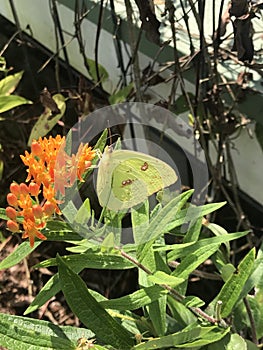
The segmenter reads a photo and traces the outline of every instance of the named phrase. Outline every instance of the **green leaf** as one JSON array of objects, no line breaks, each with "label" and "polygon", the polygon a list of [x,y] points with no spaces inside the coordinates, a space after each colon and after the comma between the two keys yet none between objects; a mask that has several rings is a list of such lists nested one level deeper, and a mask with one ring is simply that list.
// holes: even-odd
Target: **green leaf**
[{"label": "green leaf", "polygon": [[[74,255],[64,256],[63,259],[67,264],[73,271],[79,271],[85,268],[96,269],[104,269],[117,270],[130,269],[136,267],[130,262],[124,258],[120,255],[115,254],[99,253],[84,253],[82,254],[78,254]],[[57,266],[57,262],[55,258],[52,258],[35,265],[35,267],[44,267]]]},{"label": "green leaf", "polygon": [[135,350],[162,349],[162,348],[171,347],[177,347],[180,345],[184,344],[184,345],[191,342],[199,337],[201,333],[201,327],[197,327],[191,330],[183,330],[177,333],[172,334],[158,338],[150,340],[146,343],[142,343],[132,348]]},{"label": "green leaf", "polygon": [[134,84],[132,81],[130,84],[119,90],[114,94],[112,94],[109,98],[109,102],[111,105],[120,103],[125,102],[128,96],[131,92],[133,90]]},{"label": "green leaf", "polygon": [[14,95],[1,95],[0,98],[0,113],[2,113],[19,106],[25,104],[32,104],[32,101],[26,99],[20,96]]},{"label": "green leaf", "polygon": [[243,299],[254,287],[261,288],[262,290],[263,286],[263,258],[259,258],[255,260],[253,271],[251,275],[245,284],[241,294],[240,295],[239,300]]},{"label": "green leaf", "polygon": [[47,226],[42,230],[42,232],[47,238],[47,240],[52,241],[79,241],[83,239],[83,238],[78,235],[67,223],[60,221],[56,220],[52,220],[47,222]]},{"label": "green leaf", "polygon": [[58,274],[54,274],[49,280],[37,295],[29,307],[25,310],[24,315],[26,315],[36,310],[42,306],[48,301],[61,290],[60,283],[58,276]]},{"label": "green leaf", "polygon": [[[228,235],[228,232],[223,228],[219,225],[212,223],[208,222],[205,226],[214,233],[215,236]],[[230,246],[228,242],[225,242],[225,243],[227,250],[228,256],[230,256]]]},{"label": "green leaf", "polygon": [[251,274],[253,269],[255,254],[255,249],[252,249],[243,259],[240,263],[237,269],[237,273],[232,275],[228,281],[224,285],[216,298],[217,302],[219,300],[222,302],[221,315],[222,318],[229,316],[234,306],[238,300],[241,293],[244,285]]},{"label": "green leaf", "polygon": [[77,340],[82,337],[89,338],[94,338],[94,333],[87,329],[69,326],[61,327],[50,322],[11,315],[0,314],[0,345],[7,348],[9,350],[38,350],[42,349],[51,350],[66,350],[75,349],[77,344]]},{"label": "green leaf", "polygon": [[138,209],[132,208],[131,211],[131,217],[133,233],[135,244],[140,241],[142,232],[144,232],[148,226],[149,224],[149,203],[147,199]]},{"label": "green leaf", "polygon": [[176,268],[172,274],[174,276],[181,277],[179,278],[185,279],[192,273],[194,269],[195,269],[205,261],[218,249],[220,244],[216,243],[212,244],[208,245],[210,246],[205,246],[200,248],[193,253],[189,255],[182,259],[180,265]]},{"label": "green leaf", "polygon": [[245,341],[242,337],[237,334],[231,334],[229,343],[227,345],[225,349],[228,350],[247,350],[247,345]]},{"label": "green leaf", "polygon": [[97,338],[108,344],[112,345],[118,349],[130,349],[133,344],[133,341],[130,333],[109,315],[89,292],[83,280],[67,266],[65,262],[57,255],[58,271],[62,290],[68,304],[75,315],[79,318],[82,323],[88,327],[95,333]]},{"label": "green leaf", "polygon": [[[94,81],[98,82],[98,78],[96,70],[96,63],[94,60],[87,58],[87,62],[89,67],[89,73],[91,77]],[[109,75],[107,71],[102,65],[98,63],[97,66],[98,66],[99,78],[99,82],[104,82],[108,79]]]},{"label": "green leaf", "polygon": [[7,76],[1,80],[0,81],[0,95],[7,95],[5,96],[12,94],[16,88],[22,77],[24,72],[22,71],[19,72],[12,75],[9,75]]},{"label": "green leaf", "polygon": [[[263,293],[261,290],[257,290],[255,296],[248,295],[247,297],[246,297],[251,309],[252,316],[254,320],[257,338],[258,339],[262,338],[263,334],[263,303],[262,305],[263,297]],[[251,328],[251,324],[249,319],[248,319],[247,310],[245,310],[246,312],[246,316],[248,320],[247,324],[248,324],[248,328]]]},{"label": "green leaf", "polygon": [[197,241],[201,232],[203,218],[201,217],[196,220],[195,220],[193,224],[190,223],[190,225],[189,229],[188,229],[186,234],[185,234],[183,242],[185,243],[190,242]]},{"label": "green leaf", "polygon": [[[175,228],[176,227],[180,226],[185,223],[190,222],[193,224],[199,218],[209,214],[219,209],[226,204],[226,202],[223,202],[219,203],[212,203],[201,206],[195,206],[191,205],[187,208],[180,211],[178,213],[175,218],[168,223],[166,227],[166,231],[168,232]],[[189,192],[184,192],[187,193]]]},{"label": "green leaf", "polygon": [[224,337],[229,331],[229,329],[223,329],[216,326],[206,327],[195,326],[194,328],[187,328],[179,332],[158,338],[150,340],[146,343],[142,343],[132,348],[135,350],[139,350],[160,349],[170,347],[187,349],[186,348],[192,349],[196,346],[203,346],[217,341]]},{"label": "green leaf", "polygon": [[159,251],[166,250],[170,250],[172,251],[167,254],[168,261],[176,260],[176,259],[189,255],[193,253],[197,250],[203,247],[208,247],[211,245],[216,244],[220,244],[240,238],[248,234],[249,231],[246,231],[242,232],[230,233],[227,235],[208,238],[206,238],[196,242],[179,244],[167,245],[163,247],[158,247],[153,249]]},{"label": "green leaf", "polygon": [[91,208],[89,198],[85,198],[87,199],[84,201],[79,209],[76,214],[73,222],[75,222],[78,224],[82,225],[87,224],[89,220],[91,217]]},{"label": "green leaf", "polygon": [[198,297],[191,296],[187,296],[182,302],[182,304],[188,307],[189,308],[200,307],[204,305],[206,303]]},{"label": "green leaf", "polygon": [[6,214],[6,209],[4,208],[0,208],[0,218],[3,220],[7,220],[5,221],[9,220],[9,219]]},{"label": "green leaf", "polygon": [[[146,311],[147,309],[147,314],[152,321],[153,329],[154,327],[155,334],[161,336],[165,334],[167,326],[166,319],[166,301],[167,297],[165,295],[147,306]],[[161,268],[159,262],[160,254],[154,253],[152,248],[153,247],[149,246],[141,262],[149,271],[156,271]],[[139,269],[138,274],[139,272],[139,282],[140,286],[147,287],[151,286],[153,283],[148,279],[148,275],[144,270]]]},{"label": "green leaf", "polygon": [[155,285],[154,286],[146,287],[126,296],[115,299],[103,301],[99,303],[103,308],[107,309],[124,310],[135,310],[150,304],[169,292],[162,287]]},{"label": "green leaf", "polygon": [[256,346],[256,344],[246,339],[245,340],[247,346],[247,350],[256,350],[260,349]]},{"label": "green leaf", "polygon": [[38,139],[39,137],[43,137],[49,133],[61,118],[64,114],[66,109],[66,105],[64,96],[60,94],[55,94],[57,95],[52,96],[60,110],[60,113],[55,115],[56,116],[52,117],[52,112],[47,107],[46,110],[41,115],[38,119],[31,131],[28,142],[28,146],[31,146],[31,144],[34,139]]},{"label": "green leaf", "polygon": [[[66,203],[63,203],[63,208],[61,205],[60,209],[62,212],[64,217],[65,217],[68,222],[72,223],[74,220],[77,214],[77,209],[75,205],[72,200],[70,200]],[[73,198],[70,196],[68,197],[68,194],[67,197],[69,198]],[[74,191],[76,190],[74,186]]]},{"label": "green leaf", "polygon": [[149,275],[148,278],[148,280],[152,282],[152,283],[159,284],[159,285],[166,284],[172,287],[174,287],[180,284],[185,280],[182,278],[175,277],[166,273],[162,271],[158,271],[153,274],[154,275]]},{"label": "green leaf", "polygon": [[42,242],[43,241],[35,242],[33,249],[30,246],[28,241],[21,243],[16,249],[3,260],[0,263],[0,269],[6,269],[11,267],[17,264],[26,257],[38,247]]},{"label": "green leaf", "polygon": [[146,230],[143,230],[140,241],[143,243],[147,242],[138,247],[137,254],[139,260],[142,261],[149,248],[152,244],[152,242],[158,238],[162,234],[166,232],[166,228],[169,224],[175,217],[185,203],[192,194],[193,190],[185,192],[178,196],[172,200],[159,211],[150,222]]},{"label": "green leaf", "polygon": [[225,265],[221,268],[221,274],[223,281],[227,281],[230,277],[235,271],[236,270],[234,266],[235,265],[233,265],[229,263]]},{"label": "green leaf", "polygon": [[194,323],[197,321],[197,317],[184,305],[184,301],[180,302],[176,300],[168,294],[168,299],[167,297],[169,309],[172,314],[174,320],[179,324],[181,328]]},{"label": "green leaf", "polygon": [[[84,254],[65,256],[65,260],[70,267],[75,273],[79,273],[81,271],[85,268],[103,269],[120,270],[129,269],[135,266],[119,255],[106,254],[96,253],[87,253]],[[58,293],[61,289],[60,282],[58,278],[58,274],[56,274],[49,279],[49,280],[41,290],[27,309],[24,314],[28,314],[34,311],[43,305],[51,298]],[[35,266],[38,267],[43,267],[56,266],[57,264],[54,259],[50,259],[40,263]]]}]

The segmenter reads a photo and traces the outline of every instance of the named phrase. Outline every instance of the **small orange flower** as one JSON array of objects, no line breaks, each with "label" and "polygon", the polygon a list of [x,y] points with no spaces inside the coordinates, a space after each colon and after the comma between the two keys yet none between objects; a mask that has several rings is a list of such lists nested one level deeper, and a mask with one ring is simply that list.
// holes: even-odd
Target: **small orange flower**
[{"label": "small orange flower", "polygon": [[33,247],[34,245],[34,241],[35,237],[37,237],[42,240],[46,240],[47,239],[37,228],[34,221],[28,220],[23,222],[23,226],[24,232],[22,236],[22,238],[29,238],[30,246]]},{"label": "small orange flower", "polygon": [[[42,138],[33,141],[31,145],[31,153],[25,150],[25,154],[20,156],[23,162],[28,168],[28,174],[26,182],[30,181],[29,186],[25,183],[18,184],[13,182],[10,186],[10,192],[7,196],[7,201],[9,205],[6,209],[6,213],[9,218],[7,226],[11,232],[18,232],[21,226],[24,232],[22,238],[29,238],[30,246],[33,247],[35,237],[42,239],[47,239],[40,231],[45,228],[47,220],[54,214],[61,214],[58,204],[61,203],[55,197],[56,192],[60,192],[64,196],[66,187],[71,187],[76,179],[83,181],[83,175],[91,165],[91,161],[95,157],[96,153],[88,144],[80,144],[77,153],[70,156],[65,151],[66,142],[64,137],[57,135],[56,137]],[[41,193],[43,197],[39,200]]]},{"label": "small orange flower", "polygon": [[77,174],[78,178],[80,181],[84,181],[82,177],[86,170],[90,167],[92,163],[91,162],[96,155],[96,151],[92,150],[87,144],[83,145],[82,142],[79,147],[78,151],[76,155],[77,165]]}]

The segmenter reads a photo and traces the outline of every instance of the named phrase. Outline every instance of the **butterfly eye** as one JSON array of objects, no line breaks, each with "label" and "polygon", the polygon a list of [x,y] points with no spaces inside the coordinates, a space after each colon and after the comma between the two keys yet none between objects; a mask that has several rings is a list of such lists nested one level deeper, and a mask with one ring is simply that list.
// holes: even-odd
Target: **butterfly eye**
[{"label": "butterfly eye", "polygon": [[122,181],[122,187],[128,185],[132,184],[133,181],[131,179],[127,179],[127,180]]},{"label": "butterfly eye", "polygon": [[146,171],[148,168],[148,164],[149,163],[145,162],[144,163],[141,167],[142,172],[143,171]]}]

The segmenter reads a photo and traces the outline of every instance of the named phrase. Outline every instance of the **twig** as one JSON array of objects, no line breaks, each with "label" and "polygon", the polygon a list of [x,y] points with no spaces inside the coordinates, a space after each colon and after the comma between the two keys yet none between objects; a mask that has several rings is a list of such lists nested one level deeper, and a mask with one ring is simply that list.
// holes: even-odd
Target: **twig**
[{"label": "twig", "polygon": [[99,17],[97,23],[97,28],[95,42],[95,65],[97,80],[99,86],[101,87],[101,79],[99,69],[99,59],[98,55],[99,47],[99,40],[102,27],[103,18],[104,4],[104,0],[101,0],[100,3]]},{"label": "twig", "polygon": [[136,48],[137,45],[134,30],[133,22],[132,17],[133,13],[132,6],[130,0],[125,0],[125,4],[127,17],[127,21],[130,34],[130,44],[132,55],[133,65],[132,63],[136,92],[136,98],[137,102],[142,102],[141,87],[140,71],[138,55]]},{"label": "twig", "polygon": [[79,0],[76,0],[75,5],[75,17],[74,21],[75,31],[75,35],[78,41],[80,53],[81,54],[83,58],[83,62],[86,69],[89,74],[90,68],[87,59],[86,53],[85,52],[85,48],[83,42],[81,27],[81,23],[84,17],[80,14],[79,4]]},{"label": "twig", "polygon": [[[121,255],[126,259],[130,261],[136,266],[142,270],[148,275],[152,275],[152,273],[149,269],[134,258],[121,249],[120,251]],[[190,309],[196,315],[201,317],[207,321],[215,325],[218,321],[214,318],[207,314],[199,308],[195,307],[189,307],[189,311]],[[178,301],[181,302],[185,299],[185,296],[184,296],[179,293],[173,288],[166,284],[162,284],[161,286],[168,291],[173,298]]]},{"label": "twig", "polygon": [[258,344],[256,330],[255,320],[254,319],[253,314],[252,314],[250,305],[246,297],[242,299],[243,300],[247,313],[250,323],[251,327],[251,332],[252,340],[257,346]]}]

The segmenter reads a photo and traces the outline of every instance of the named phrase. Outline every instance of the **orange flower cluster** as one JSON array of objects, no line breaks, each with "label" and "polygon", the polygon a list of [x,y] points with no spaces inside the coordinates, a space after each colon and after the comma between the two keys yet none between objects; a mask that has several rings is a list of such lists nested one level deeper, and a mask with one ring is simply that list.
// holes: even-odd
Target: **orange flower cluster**
[{"label": "orange flower cluster", "polygon": [[[25,156],[21,156],[22,161],[28,168],[28,174],[26,182],[30,181],[29,186],[25,183],[18,184],[13,182],[10,186],[10,192],[7,196],[7,201],[9,205],[6,209],[6,213],[9,218],[6,225],[11,232],[18,232],[22,229],[23,233],[22,238],[29,238],[30,246],[33,247],[35,236],[45,241],[46,237],[39,231],[45,227],[48,219],[56,213],[59,214],[58,201],[55,197],[56,190],[65,195],[65,188],[70,187],[77,178],[83,182],[83,175],[87,169],[91,166],[91,162],[97,153],[86,145],[80,144],[77,154],[69,156],[65,151],[65,138],[59,135],[55,137],[43,138],[33,141],[31,147],[31,153],[25,151]],[[41,191],[43,199],[40,204],[39,197]]]}]

